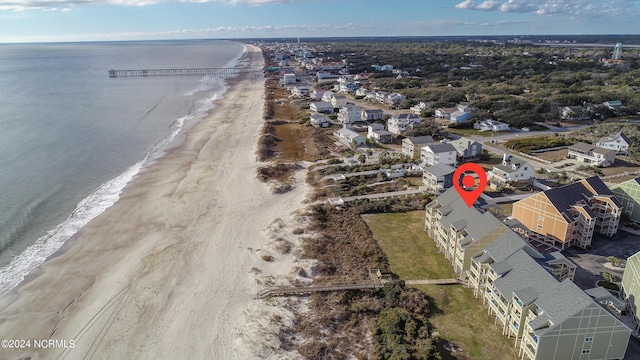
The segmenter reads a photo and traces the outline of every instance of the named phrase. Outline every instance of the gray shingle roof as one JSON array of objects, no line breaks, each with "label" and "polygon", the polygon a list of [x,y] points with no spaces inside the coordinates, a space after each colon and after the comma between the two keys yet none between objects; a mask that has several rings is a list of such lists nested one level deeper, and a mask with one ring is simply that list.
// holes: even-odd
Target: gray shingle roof
[{"label": "gray shingle roof", "polygon": [[[545,195],[556,208],[561,213],[565,212],[570,206],[576,204],[579,200],[584,200],[594,195],[614,195],[599,177],[595,176],[575,183],[566,185],[552,189],[544,191]],[[586,186],[582,182],[582,181],[586,182],[591,187],[598,193],[595,194]]]},{"label": "gray shingle roof", "polygon": [[[539,336],[556,327],[561,325],[568,318],[581,311],[588,306],[594,304],[594,301],[583,291],[577,287],[574,283],[567,279],[562,282],[547,288],[541,294],[535,302],[539,309],[542,310],[542,314],[529,323],[534,328],[534,332]],[[551,322],[550,326],[544,326],[547,321]]]},{"label": "gray shingle roof", "polygon": [[627,136],[621,131],[612,135],[603,137],[598,140],[597,142],[607,142],[615,140],[616,138],[620,136],[626,143],[630,145],[632,143],[631,142]]},{"label": "gray shingle roof", "polygon": [[451,144],[445,143],[442,143],[438,144],[433,144],[426,146],[429,147],[434,153],[455,152],[456,152],[456,150]]},{"label": "gray shingle roof", "polygon": [[426,144],[430,144],[435,142],[435,140],[430,136],[417,136],[413,137],[411,136],[405,139],[415,145]]},{"label": "gray shingle roof", "polygon": [[432,166],[428,167],[426,167],[423,171],[427,173],[438,177],[447,175],[451,174],[455,172],[455,168],[443,163],[438,163]]},{"label": "gray shingle roof", "polygon": [[486,253],[494,262],[498,262],[502,261],[527,245],[525,241],[521,239],[518,235],[511,231],[510,231],[495,240],[484,248],[483,251],[476,255],[479,258],[473,260],[478,261],[478,259],[483,258]]}]

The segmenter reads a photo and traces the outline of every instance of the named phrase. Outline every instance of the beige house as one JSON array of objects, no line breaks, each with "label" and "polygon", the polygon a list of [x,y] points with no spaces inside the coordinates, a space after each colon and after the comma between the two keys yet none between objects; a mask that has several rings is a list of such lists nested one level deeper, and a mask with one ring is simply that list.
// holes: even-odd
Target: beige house
[{"label": "beige house", "polygon": [[415,137],[407,137],[402,140],[402,154],[412,159],[420,159],[420,148],[427,145],[437,143],[431,136],[417,136]]}]

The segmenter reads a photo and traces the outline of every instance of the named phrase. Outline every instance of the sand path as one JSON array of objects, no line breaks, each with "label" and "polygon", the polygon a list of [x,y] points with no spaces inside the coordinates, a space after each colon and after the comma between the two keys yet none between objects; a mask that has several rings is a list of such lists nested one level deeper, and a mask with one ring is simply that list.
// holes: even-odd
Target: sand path
[{"label": "sand path", "polygon": [[[261,76],[248,75],[234,84],[210,116],[191,129],[183,145],[171,151],[141,174],[126,188],[118,202],[85,227],[68,249],[47,261],[20,286],[0,297],[0,337],[8,339],[52,339],[63,340],[48,350],[32,346],[21,349],[0,349],[0,359],[19,359],[28,355],[38,359],[245,359],[256,358],[256,348],[243,330],[252,319],[246,309],[257,306],[253,297],[260,288],[251,272],[253,268],[277,267],[262,260],[263,248],[268,240],[266,229],[278,217],[291,222],[293,211],[300,208],[307,189],[303,183],[290,193],[273,196],[265,184],[259,183],[255,176],[258,165],[254,153],[262,121],[264,82]],[[248,45],[249,66],[263,66],[263,61],[259,49]]]}]

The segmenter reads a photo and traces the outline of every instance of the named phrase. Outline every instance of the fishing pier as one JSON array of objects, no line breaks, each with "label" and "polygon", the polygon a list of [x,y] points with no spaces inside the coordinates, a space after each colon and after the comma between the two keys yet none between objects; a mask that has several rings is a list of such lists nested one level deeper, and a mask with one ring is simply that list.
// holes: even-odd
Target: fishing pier
[{"label": "fishing pier", "polygon": [[210,76],[223,77],[223,78],[235,76],[244,73],[264,72],[262,68],[237,68],[193,68],[171,69],[148,69],[126,70],[120,70],[112,69],[108,71],[110,77],[114,78],[119,77],[138,77],[161,76]]}]

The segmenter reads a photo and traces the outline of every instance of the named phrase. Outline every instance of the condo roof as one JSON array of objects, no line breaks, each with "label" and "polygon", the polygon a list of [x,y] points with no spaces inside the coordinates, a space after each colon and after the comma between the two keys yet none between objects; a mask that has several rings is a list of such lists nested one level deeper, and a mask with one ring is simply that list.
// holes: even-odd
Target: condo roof
[{"label": "condo roof", "polygon": [[[619,203],[619,201],[613,197],[613,193],[609,189],[599,177],[595,176],[572,184],[570,184],[544,191],[544,194],[559,212],[566,212],[570,207],[582,200],[586,201],[590,197],[594,195],[611,195],[613,201]],[[591,189],[592,189],[596,192],[594,193]]]},{"label": "condo roof", "polygon": [[415,145],[424,144],[428,144],[433,143],[436,141],[430,136],[411,136],[404,139],[411,143]]}]

